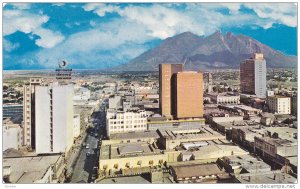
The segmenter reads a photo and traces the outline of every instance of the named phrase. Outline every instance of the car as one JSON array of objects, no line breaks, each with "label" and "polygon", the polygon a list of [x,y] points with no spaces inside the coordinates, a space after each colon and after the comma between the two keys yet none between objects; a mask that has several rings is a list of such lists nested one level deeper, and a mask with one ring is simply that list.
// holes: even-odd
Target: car
[{"label": "car", "polygon": [[87,150],[89,148],[89,144],[88,143],[85,147]]},{"label": "car", "polygon": [[88,153],[87,151],[86,156],[89,157],[90,155],[89,151]]}]

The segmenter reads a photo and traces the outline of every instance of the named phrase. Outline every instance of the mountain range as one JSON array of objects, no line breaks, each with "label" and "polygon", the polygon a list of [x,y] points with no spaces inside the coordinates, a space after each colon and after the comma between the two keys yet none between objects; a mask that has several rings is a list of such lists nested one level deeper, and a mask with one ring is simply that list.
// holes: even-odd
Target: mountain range
[{"label": "mountain range", "polygon": [[157,46],[143,53],[126,64],[121,65],[115,68],[116,70],[131,71],[154,71],[158,70],[158,65],[162,63],[184,63],[185,70],[193,70],[222,69],[239,68],[240,63],[244,60],[251,57],[251,54],[255,53],[255,52],[264,54],[268,68],[288,68],[297,66],[297,56],[288,56],[250,37],[243,35],[235,35],[230,32],[224,35],[218,31],[206,37],[196,35],[190,32],[185,32],[175,36],[167,38]]}]

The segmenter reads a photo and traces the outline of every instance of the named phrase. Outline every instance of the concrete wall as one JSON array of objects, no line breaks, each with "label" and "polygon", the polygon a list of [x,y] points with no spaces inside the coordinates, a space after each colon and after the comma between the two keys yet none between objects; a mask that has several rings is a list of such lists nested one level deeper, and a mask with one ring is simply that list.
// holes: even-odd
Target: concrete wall
[{"label": "concrete wall", "polygon": [[73,119],[74,131],[74,138],[76,138],[80,135],[80,131],[81,121],[80,114],[75,114]]},{"label": "concrete wall", "polygon": [[50,140],[50,131],[51,127],[50,120],[50,92],[48,87],[37,86],[36,88],[35,101],[35,114],[36,118],[35,120],[36,130],[35,138],[36,146],[35,146],[37,155],[38,154],[47,153],[51,153]]},{"label": "concrete wall", "polygon": [[22,143],[22,131],[21,127],[17,124],[12,125],[14,126],[6,125],[4,125],[3,128],[3,140],[2,138],[3,144],[3,151],[4,151],[9,148],[17,149],[17,150],[21,147]]}]

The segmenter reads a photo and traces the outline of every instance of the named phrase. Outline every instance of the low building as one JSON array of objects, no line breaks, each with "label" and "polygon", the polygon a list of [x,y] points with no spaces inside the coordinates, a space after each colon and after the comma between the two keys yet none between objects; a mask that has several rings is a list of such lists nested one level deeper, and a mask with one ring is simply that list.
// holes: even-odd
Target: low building
[{"label": "low building", "polygon": [[241,127],[239,126],[232,127],[232,141],[236,143],[242,147],[246,149],[250,152],[254,152],[254,142],[255,142],[254,138],[257,137],[262,137],[267,136],[267,132],[265,128],[260,125],[254,125],[250,126],[245,126]]},{"label": "low building", "polygon": [[50,156],[44,156],[28,157],[6,158],[3,159],[3,169],[5,173],[4,177],[4,181],[7,183],[23,184],[42,183],[56,183],[62,179],[59,177],[63,177],[64,163],[64,158],[60,155],[52,155]]},{"label": "low building", "polygon": [[9,119],[5,119],[3,122],[3,143],[3,151],[5,151],[7,149],[12,148],[17,150],[22,146],[23,136],[23,131],[20,124],[16,124],[14,123]]},{"label": "low building", "polygon": [[155,142],[159,139],[159,135],[158,135],[157,131],[139,131],[141,132],[137,132],[119,133],[111,134],[109,140],[102,140],[102,145],[118,144],[127,143],[131,143],[146,142],[150,144],[154,143]]},{"label": "low building", "polygon": [[228,111],[232,113],[238,113],[240,115],[244,116],[244,118],[249,119],[254,116],[258,116],[262,111],[262,110],[254,108],[250,106],[242,105],[219,105],[218,107],[221,109]]},{"label": "low building", "polygon": [[239,155],[237,156],[249,154],[250,153],[246,151],[237,146],[230,144],[212,144],[200,148],[197,150],[192,152],[193,155],[192,156],[191,160],[197,160],[198,162],[205,163],[216,162],[218,159],[219,158],[226,156],[234,156]]},{"label": "low building", "polygon": [[208,97],[210,97],[211,102],[218,104],[240,104],[240,96],[238,95],[236,95],[232,93],[219,93],[217,94],[207,94]]},{"label": "low building", "polygon": [[125,144],[120,144],[102,145],[100,154],[99,159],[99,170],[101,174],[108,175],[112,175],[126,173],[131,172],[131,174],[139,174],[143,172],[150,172],[151,167],[162,166],[168,159],[168,154],[163,152],[152,145],[144,142],[139,143]]},{"label": "low building", "polygon": [[291,102],[290,97],[281,96],[277,95],[273,95],[275,96],[269,96],[267,99],[267,103],[269,110],[271,113],[282,114],[291,114]]},{"label": "low building", "polygon": [[186,120],[169,120],[165,117],[153,116],[154,117],[149,117],[147,120],[147,130],[167,129],[178,129],[180,128],[185,129],[198,127],[199,128],[205,125],[205,119],[201,118],[197,118]]},{"label": "low building", "polygon": [[286,139],[275,138],[267,137],[260,137],[262,138],[255,137],[255,153],[258,155],[267,162],[271,164],[274,167],[281,168],[285,165],[290,163],[288,159],[289,158],[293,157],[297,157],[297,147],[298,149],[297,143],[291,141]]},{"label": "low building", "polygon": [[147,119],[146,112],[143,110],[130,110],[123,112],[125,111],[108,110],[106,114],[106,124],[107,136],[109,136],[114,133],[123,133],[135,131],[143,131],[147,130]]},{"label": "low building", "polygon": [[223,175],[224,175],[228,176],[225,178],[230,178],[228,173],[221,169],[220,168],[217,164],[213,163],[209,164],[193,164],[174,166],[170,166],[171,174],[173,175],[174,179],[177,183],[187,183],[191,182],[196,183],[215,183],[219,182],[224,178]]},{"label": "low building", "polygon": [[259,173],[271,171],[271,166],[267,164],[258,158],[252,156],[248,154],[244,155],[234,156],[226,156],[217,160],[218,164],[222,167],[224,167],[227,172],[236,174],[249,173]]},{"label": "low building", "polygon": [[174,149],[179,146],[181,145],[181,143],[187,142],[191,142],[212,140],[225,139],[225,136],[224,136],[217,132],[206,126],[205,127],[185,128],[181,128],[169,130],[160,129],[159,128],[158,133],[160,136],[159,142],[163,148],[163,149],[170,150]]}]

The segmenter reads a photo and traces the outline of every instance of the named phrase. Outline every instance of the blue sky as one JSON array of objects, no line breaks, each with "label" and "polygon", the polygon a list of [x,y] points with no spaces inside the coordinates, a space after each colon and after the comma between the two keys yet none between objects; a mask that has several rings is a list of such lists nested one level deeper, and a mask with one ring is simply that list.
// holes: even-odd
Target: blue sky
[{"label": "blue sky", "polygon": [[68,3],[64,4],[58,3],[9,3],[3,9],[3,70],[10,70],[55,69],[60,60],[67,60],[73,69],[100,69],[109,68],[125,63],[158,44],[165,39],[184,32],[189,31],[200,36],[207,36],[218,30],[224,33],[230,31],[236,34],[243,34],[254,38],[267,45],[288,55],[297,55],[297,6],[293,3],[136,3],[132,4],[122,3],[90,3],[86,4],[80,3]]}]

